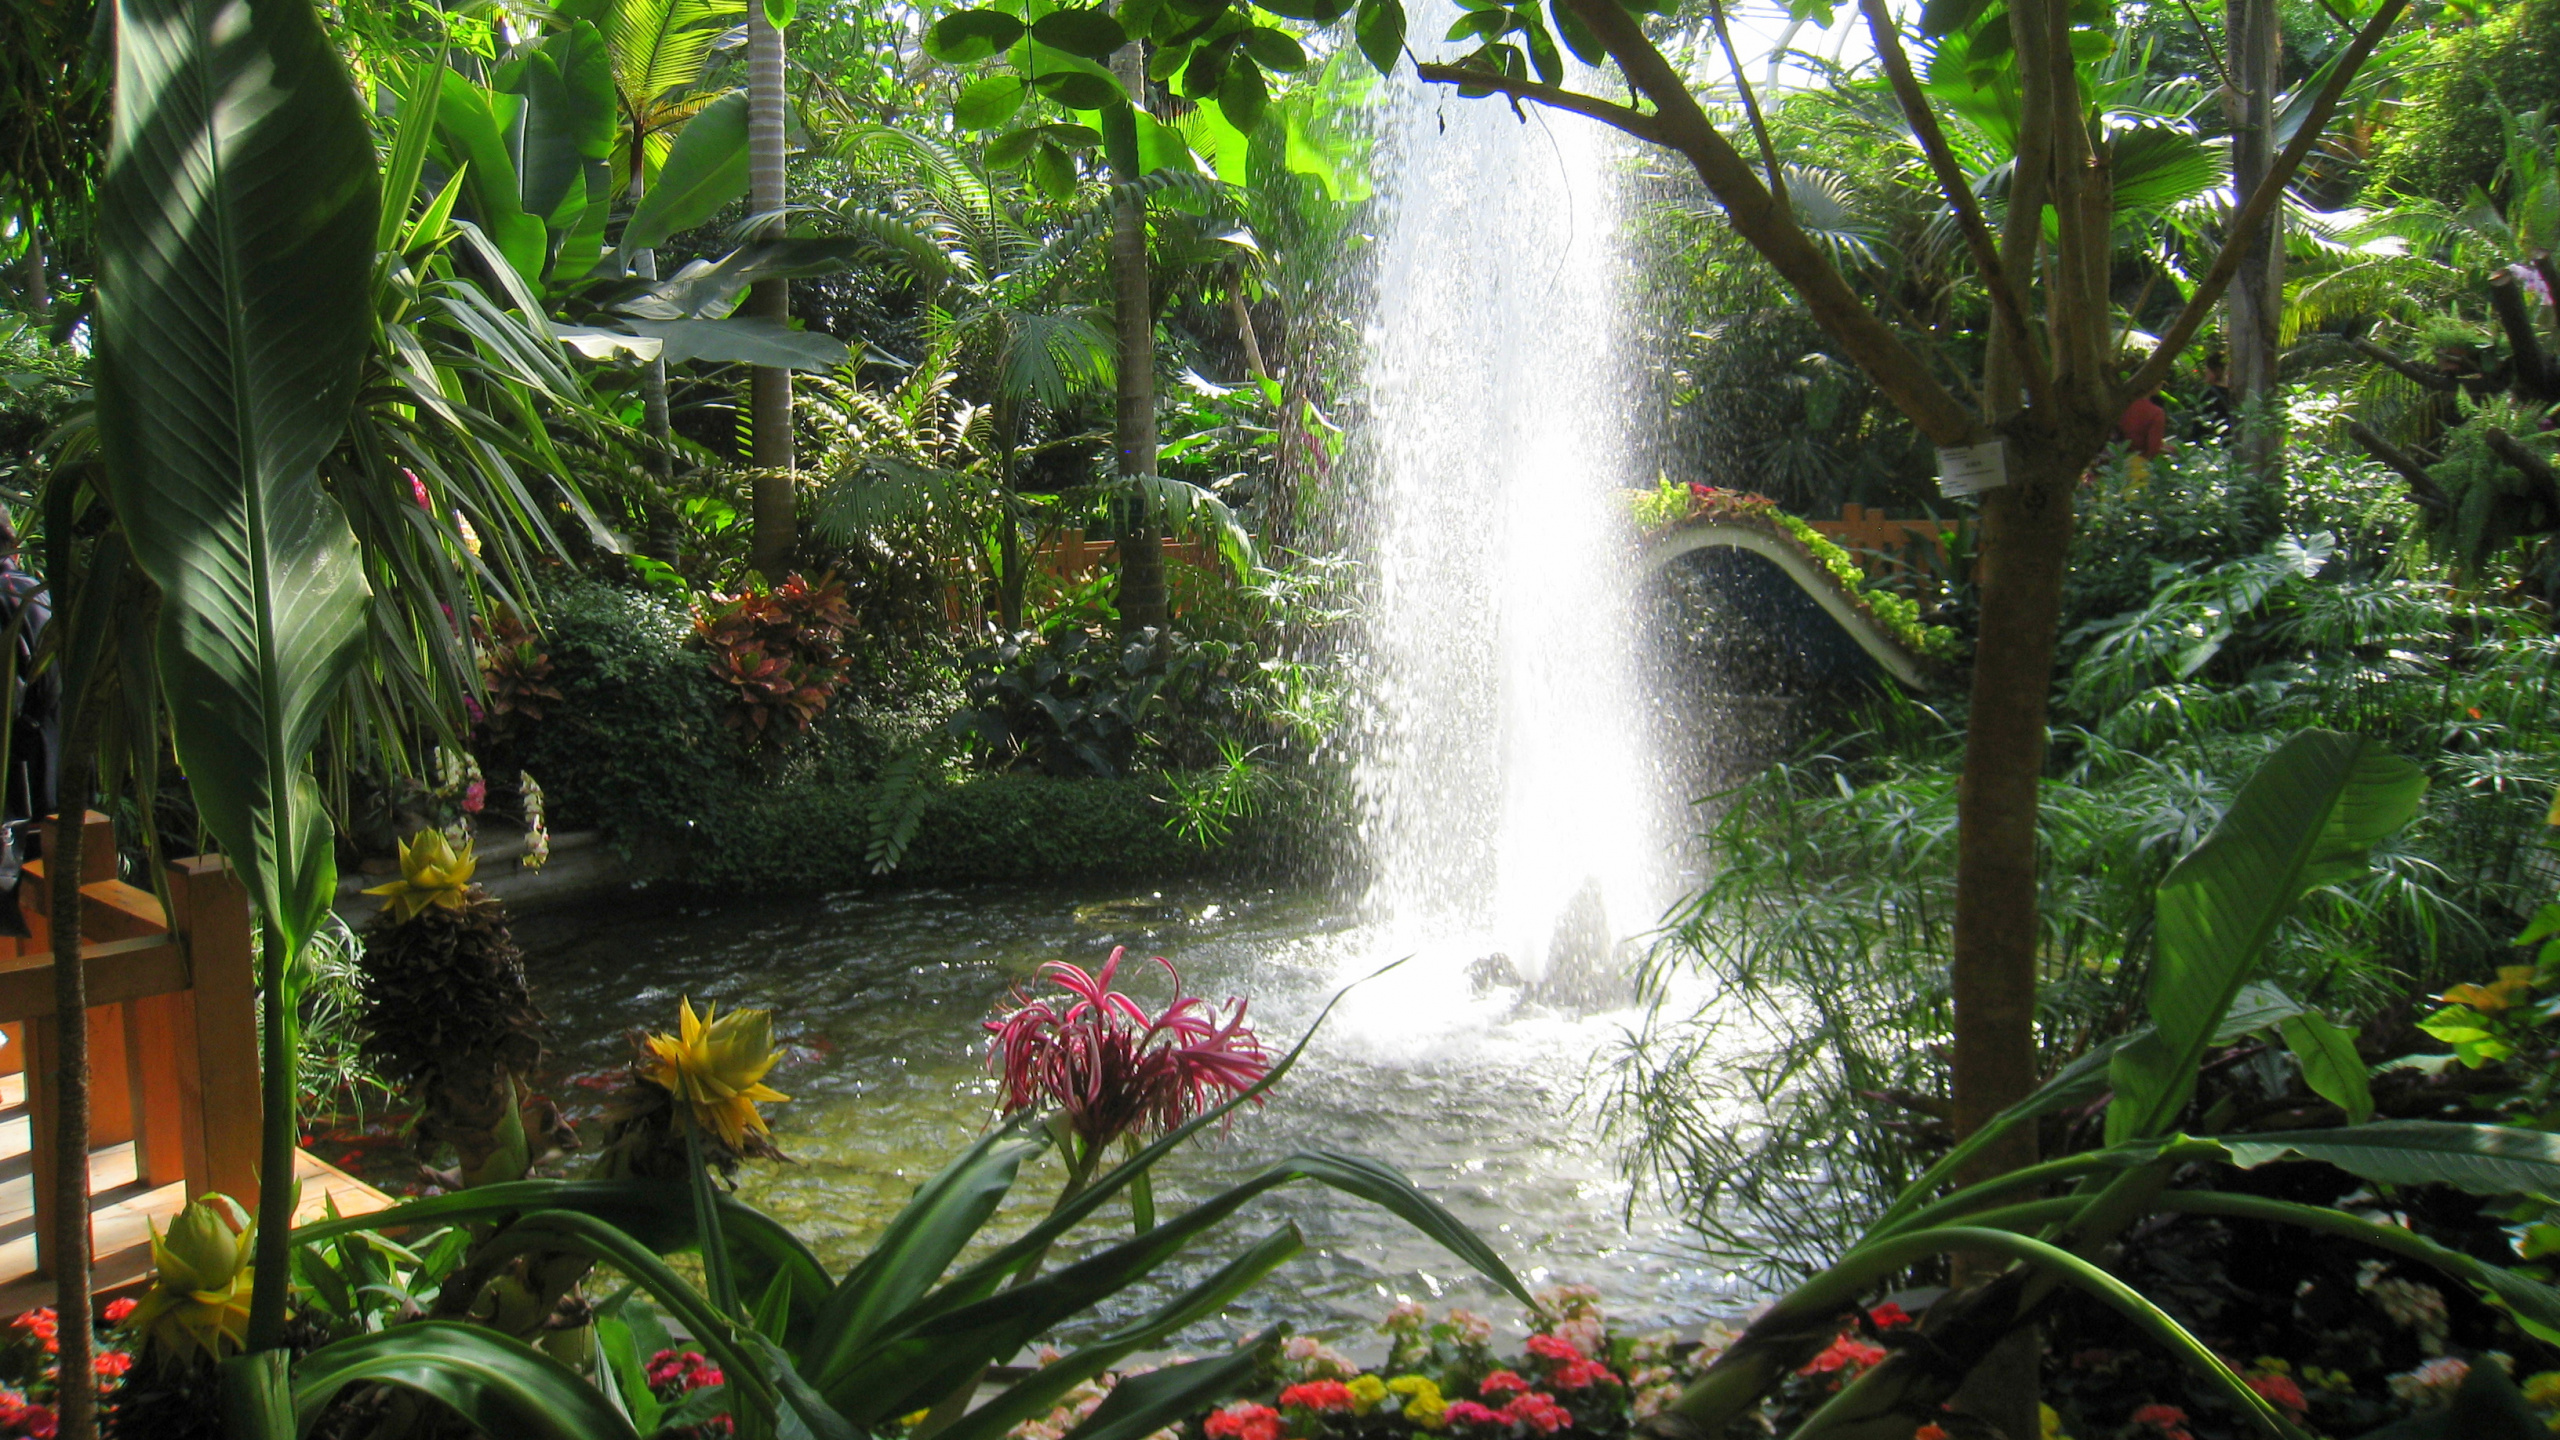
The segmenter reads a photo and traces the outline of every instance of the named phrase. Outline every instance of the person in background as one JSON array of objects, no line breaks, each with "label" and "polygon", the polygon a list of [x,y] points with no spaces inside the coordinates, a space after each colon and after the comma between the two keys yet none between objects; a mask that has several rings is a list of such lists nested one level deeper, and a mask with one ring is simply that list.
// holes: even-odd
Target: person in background
[{"label": "person in background", "polygon": [[2156,391],[2135,398],[2120,418],[2116,428],[2116,438],[2129,452],[2128,471],[2132,483],[2138,485],[2147,480],[2148,462],[2161,454],[2166,447],[2166,412]]}]

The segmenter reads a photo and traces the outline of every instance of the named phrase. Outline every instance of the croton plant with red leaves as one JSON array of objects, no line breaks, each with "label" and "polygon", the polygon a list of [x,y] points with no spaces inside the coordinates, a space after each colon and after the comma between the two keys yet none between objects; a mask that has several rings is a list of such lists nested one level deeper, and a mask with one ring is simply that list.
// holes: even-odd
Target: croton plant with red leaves
[{"label": "croton plant with red leaves", "polygon": [[734,693],[727,721],[754,742],[804,733],[828,707],[850,664],[841,644],[855,624],[844,584],[829,573],[813,583],[794,573],[780,586],[721,597],[695,616],[695,638],[709,654],[711,673]]}]

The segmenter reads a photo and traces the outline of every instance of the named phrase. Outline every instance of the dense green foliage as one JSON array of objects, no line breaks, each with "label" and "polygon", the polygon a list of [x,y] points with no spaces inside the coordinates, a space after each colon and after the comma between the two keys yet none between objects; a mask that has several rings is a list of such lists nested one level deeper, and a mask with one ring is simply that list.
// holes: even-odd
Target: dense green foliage
[{"label": "dense green foliage", "polygon": [[2411,78],[2393,123],[2377,142],[2367,182],[2370,193],[2386,198],[2397,195],[2459,205],[2496,183],[2505,157],[2502,139],[2507,117],[2560,105],[2560,6],[2549,0],[2517,0],[2489,10],[2477,24],[2447,23],[2411,62]]}]

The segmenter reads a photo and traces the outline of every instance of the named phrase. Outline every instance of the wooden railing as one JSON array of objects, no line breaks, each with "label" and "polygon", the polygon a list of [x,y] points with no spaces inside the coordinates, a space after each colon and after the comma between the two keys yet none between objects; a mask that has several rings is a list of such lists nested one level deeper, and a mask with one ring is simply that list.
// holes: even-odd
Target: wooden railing
[{"label": "wooden railing", "polygon": [[[84,823],[80,885],[92,1081],[92,1149],[132,1141],[137,1179],[150,1189],[183,1179],[189,1199],[217,1190],[255,1209],[261,1120],[255,984],[250,914],[245,891],[223,858],[197,857],[173,861],[167,869],[168,912],[152,892],[119,880],[112,824],[93,811]],[[55,1096],[62,1018],[56,1012],[49,923],[51,878],[40,860],[27,862],[19,896],[31,937],[0,937],[0,1022],[9,1042],[0,1052],[0,1072],[24,1070],[29,1118],[38,1269],[51,1273],[56,1204]],[[55,822],[47,822],[45,852],[53,855]]]}]

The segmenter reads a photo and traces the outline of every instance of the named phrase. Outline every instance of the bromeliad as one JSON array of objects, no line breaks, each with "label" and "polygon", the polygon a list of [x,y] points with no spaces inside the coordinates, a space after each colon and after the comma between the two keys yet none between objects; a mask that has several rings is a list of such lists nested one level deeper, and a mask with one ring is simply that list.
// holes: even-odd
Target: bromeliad
[{"label": "bromeliad", "polygon": [[739,1009],[722,1018],[710,1003],[698,1017],[686,998],[680,1001],[680,1034],[647,1036],[643,1078],[669,1092],[683,1107],[689,1122],[736,1152],[745,1153],[748,1134],[770,1135],[769,1126],[757,1108],[758,1102],[781,1102],[790,1098],[760,1083],[781,1056],[773,1043],[770,1011]]},{"label": "bromeliad", "polygon": [[1068,962],[1046,963],[1040,972],[1066,994],[1063,998],[1016,994],[1013,1008],[983,1023],[991,1038],[987,1063],[1003,1082],[1002,1108],[1007,1115],[1047,1106],[1060,1115],[1086,1155],[1097,1155],[1123,1136],[1172,1130],[1220,1099],[1248,1090],[1270,1070],[1271,1057],[1247,1022],[1245,1002],[1232,998],[1219,1008],[1182,992],[1179,975],[1167,959],[1155,958],[1174,984],[1174,996],[1157,1015],[1111,984],[1127,952],[1120,946],[1096,975]]},{"label": "bromeliad", "polygon": [[400,846],[401,879],[365,889],[364,894],[385,896],[385,907],[400,922],[408,921],[432,905],[459,912],[466,907],[471,880],[476,869],[475,849],[467,840],[457,849],[443,832],[428,827]]}]

